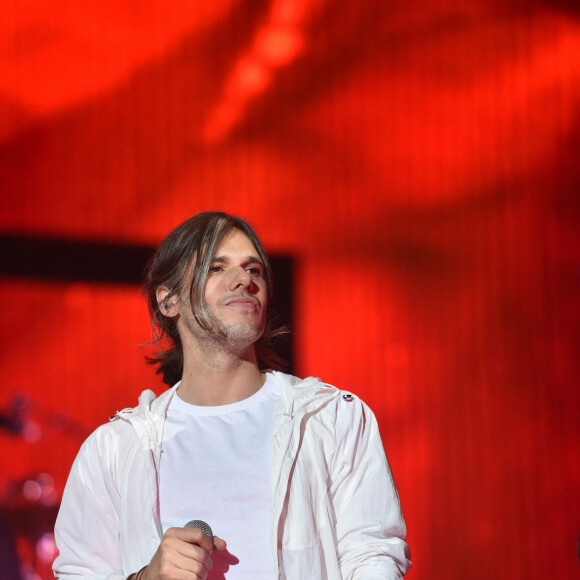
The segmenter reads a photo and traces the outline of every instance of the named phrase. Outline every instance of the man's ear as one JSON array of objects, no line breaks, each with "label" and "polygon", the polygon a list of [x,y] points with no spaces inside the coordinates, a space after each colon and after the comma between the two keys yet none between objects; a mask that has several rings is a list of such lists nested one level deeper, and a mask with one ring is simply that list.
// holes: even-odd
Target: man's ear
[{"label": "man's ear", "polygon": [[160,286],[156,291],[156,297],[159,308],[162,314],[167,317],[172,317],[176,316],[179,312],[178,305],[178,297],[174,294],[165,286]]}]

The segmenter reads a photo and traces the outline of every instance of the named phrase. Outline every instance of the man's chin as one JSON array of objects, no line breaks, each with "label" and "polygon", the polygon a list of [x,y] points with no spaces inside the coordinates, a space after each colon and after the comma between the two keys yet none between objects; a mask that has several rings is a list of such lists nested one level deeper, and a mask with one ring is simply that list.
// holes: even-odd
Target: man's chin
[{"label": "man's chin", "polygon": [[255,325],[249,324],[234,324],[236,325],[221,326],[219,334],[223,340],[230,344],[250,346],[259,340],[262,336],[264,332],[264,326],[260,324]]}]

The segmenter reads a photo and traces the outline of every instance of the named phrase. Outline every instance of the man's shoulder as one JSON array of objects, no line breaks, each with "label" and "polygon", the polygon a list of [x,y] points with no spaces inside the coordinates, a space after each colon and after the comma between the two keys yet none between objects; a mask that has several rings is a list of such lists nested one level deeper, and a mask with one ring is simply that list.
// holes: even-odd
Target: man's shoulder
[{"label": "man's shoulder", "polygon": [[289,404],[295,407],[316,407],[329,413],[356,414],[367,412],[371,412],[367,405],[353,392],[339,388],[317,377],[312,376],[302,379],[298,377],[274,370],[274,376],[282,388],[282,392]]},{"label": "man's shoulder", "polygon": [[315,398],[323,396],[330,396],[338,394],[339,389],[323,381],[319,377],[310,376],[302,378],[289,374],[278,371],[272,371],[272,375],[280,386],[283,394],[291,398]]}]

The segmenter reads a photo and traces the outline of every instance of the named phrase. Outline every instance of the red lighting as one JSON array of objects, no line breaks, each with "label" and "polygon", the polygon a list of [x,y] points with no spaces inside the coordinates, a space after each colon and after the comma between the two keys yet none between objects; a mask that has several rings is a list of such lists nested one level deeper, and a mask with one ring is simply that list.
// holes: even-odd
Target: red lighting
[{"label": "red lighting", "polygon": [[255,51],[257,56],[266,63],[274,67],[287,65],[296,57],[303,47],[303,42],[299,33],[293,28],[272,27],[265,29],[258,34],[255,43]]}]

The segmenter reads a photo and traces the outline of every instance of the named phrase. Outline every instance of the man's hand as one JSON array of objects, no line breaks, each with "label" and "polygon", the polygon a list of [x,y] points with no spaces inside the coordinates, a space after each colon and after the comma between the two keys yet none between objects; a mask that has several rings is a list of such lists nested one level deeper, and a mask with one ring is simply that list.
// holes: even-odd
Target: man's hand
[{"label": "man's hand", "polygon": [[220,538],[214,536],[213,543],[203,530],[195,528],[169,528],[165,533],[158,548],[151,561],[140,576],[140,580],[205,580],[213,564],[210,556],[214,549],[220,551],[226,549],[226,542]]}]

